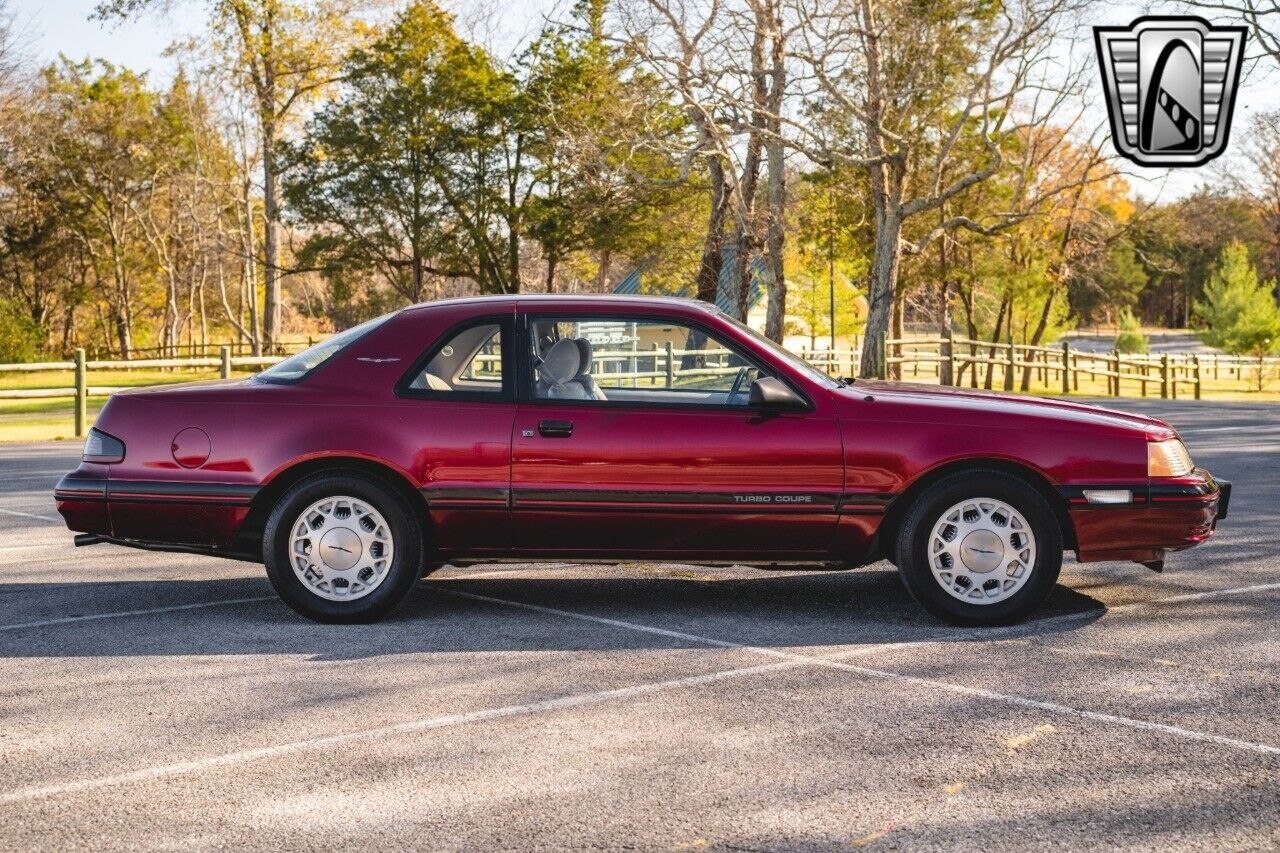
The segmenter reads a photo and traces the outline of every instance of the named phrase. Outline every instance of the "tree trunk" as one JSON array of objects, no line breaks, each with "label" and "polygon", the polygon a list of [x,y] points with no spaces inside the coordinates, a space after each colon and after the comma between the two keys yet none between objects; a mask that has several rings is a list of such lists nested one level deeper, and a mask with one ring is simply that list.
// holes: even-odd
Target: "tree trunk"
[{"label": "tree trunk", "polygon": [[555,293],[555,275],[557,267],[557,256],[553,254],[547,257],[547,270],[545,282],[545,289],[547,293]]},{"label": "tree trunk", "polygon": [[896,205],[889,205],[876,210],[876,225],[872,267],[870,277],[869,307],[859,374],[864,378],[873,378],[877,376],[882,354],[882,337],[888,333],[894,299],[894,294],[901,254],[900,243],[901,222],[898,218]]},{"label": "tree trunk", "polygon": [[274,123],[263,123],[263,167],[264,189],[263,197],[265,226],[264,231],[264,309],[263,340],[267,353],[274,353],[279,342],[281,319],[281,284],[279,272],[279,177],[275,169],[274,150],[276,135]]},{"label": "tree trunk", "polygon": [[700,265],[696,280],[698,299],[715,305],[723,263],[724,224],[728,201],[727,183],[723,165],[718,156],[710,156],[707,163],[710,180],[711,204],[709,221]]},{"label": "tree trunk", "polygon": [[765,335],[780,344],[784,338],[787,289],[784,264],[785,252],[785,221],[786,199],[785,153],[781,135],[781,110],[786,81],[784,30],[780,15],[779,0],[773,0],[769,5],[769,29],[772,34],[767,120],[770,133],[766,144],[768,225],[766,248],[771,275],[769,284],[768,305]]},{"label": "tree trunk", "polygon": [[[1048,322],[1057,293],[1059,287],[1055,286],[1051,287],[1044,302],[1036,328],[1028,343],[1033,346],[1040,346],[1047,329]],[[1020,384],[1020,390],[1024,392],[1029,390],[1033,368],[1029,365],[1023,368],[1023,373]]]},{"label": "tree trunk", "polygon": [[[895,288],[894,302],[890,329],[889,338],[900,341],[905,337],[905,296],[901,288]],[[895,380],[903,379],[903,368],[900,363],[888,365],[887,373],[889,377]],[[901,343],[892,346],[886,355],[901,355]]]},{"label": "tree trunk", "polygon": [[412,281],[411,285],[412,295],[412,303],[416,304],[421,302],[425,276],[424,269],[424,262],[420,251],[416,245],[413,247],[412,264]]},{"label": "tree trunk", "polygon": [[606,292],[608,283],[608,276],[611,259],[611,250],[607,248],[599,250],[598,257],[598,268],[595,283],[595,292],[600,293]]},{"label": "tree trunk", "polygon": [[[991,341],[994,345],[1000,341],[1007,311],[1011,312],[1011,295],[1005,294],[1000,305]],[[993,386],[994,366],[997,350],[995,346],[989,348],[988,356],[991,361],[987,366],[985,375],[984,386],[985,390],[991,390]],[[1010,327],[1013,320],[1010,316]]]}]

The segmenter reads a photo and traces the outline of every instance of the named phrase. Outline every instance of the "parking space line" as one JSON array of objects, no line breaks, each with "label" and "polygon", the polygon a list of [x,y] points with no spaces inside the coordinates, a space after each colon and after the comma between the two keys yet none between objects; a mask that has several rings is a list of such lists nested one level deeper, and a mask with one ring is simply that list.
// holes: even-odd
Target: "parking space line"
[{"label": "parking space line", "polygon": [[127,611],[117,611],[98,614],[81,615],[5,625],[0,625],[0,631],[11,631],[92,621],[166,613],[273,600],[278,598],[274,595],[259,596],[203,602]]},{"label": "parking space line", "polygon": [[[843,662],[834,656],[824,657],[806,655],[765,647],[754,646],[572,611],[458,591],[445,590],[450,594],[475,600],[621,628],[626,630],[699,642],[708,646],[739,649],[791,660],[808,661],[814,665],[846,671],[878,679],[920,686],[1075,718],[1108,723],[1135,729],[1156,732],[1196,741],[1211,743],[1240,750],[1269,755],[1280,755],[1280,747],[1267,743],[1248,741],[1180,727],[1078,708],[1071,706],[880,669],[869,668]],[[940,642],[931,640],[925,641],[888,644],[872,647],[873,651]]]},{"label": "parking space line", "polygon": [[402,723],[222,754],[188,761],[149,767],[118,774],[25,788],[0,794],[0,805],[17,803],[213,769],[358,741],[381,740],[391,735],[416,733],[474,723],[597,704],[680,688],[700,686],[736,678],[812,665],[808,660],[786,660],[655,682],[651,682],[608,690],[574,694],[528,703],[409,721]]},{"label": "parking space line", "polygon": [[61,523],[63,519],[44,515],[11,510],[0,508],[0,514],[46,521],[53,522],[57,522]]}]

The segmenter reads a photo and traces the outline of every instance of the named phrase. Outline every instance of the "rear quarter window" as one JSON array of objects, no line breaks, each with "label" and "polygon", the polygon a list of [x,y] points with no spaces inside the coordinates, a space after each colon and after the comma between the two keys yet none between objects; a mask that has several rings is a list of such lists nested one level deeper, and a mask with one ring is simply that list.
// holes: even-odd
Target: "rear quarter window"
[{"label": "rear quarter window", "polygon": [[262,381],[280,384],[290,384],[300,381],[340,352],[363,338],[390,319],[395,314],[387,314],[351,328],[284,360],[273,366],[257,374],[256,378]]}]

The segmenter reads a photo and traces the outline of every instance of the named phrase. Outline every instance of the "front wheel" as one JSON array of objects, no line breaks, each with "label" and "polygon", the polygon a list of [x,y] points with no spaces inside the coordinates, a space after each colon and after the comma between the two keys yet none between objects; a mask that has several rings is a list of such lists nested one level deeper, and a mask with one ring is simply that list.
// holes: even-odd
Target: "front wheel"
[{"label": "front wheel", "polygon": [[365,474],[355,473],[319,473],[300,481],[286,492],[268,518],[264,535],[264,554],[268,577],[279,596],[295,611],[315,621],[330,623],[372,622],[384,616],[406,596],[422,573],[423,545],[421,528],[407,502],[386,484]]},{"label": "front wheel", "polygon": [[1042,603],[1056,583],[1062,563],[1062,536],[1056,517],[1045,499],[1025,481],[996,470],[955,474],[929,487],[910,508],[898,532],[894,557],[905,587],[920,604],[939,618],[957,625],[984,626],[1007,624],[1021,620]]}]

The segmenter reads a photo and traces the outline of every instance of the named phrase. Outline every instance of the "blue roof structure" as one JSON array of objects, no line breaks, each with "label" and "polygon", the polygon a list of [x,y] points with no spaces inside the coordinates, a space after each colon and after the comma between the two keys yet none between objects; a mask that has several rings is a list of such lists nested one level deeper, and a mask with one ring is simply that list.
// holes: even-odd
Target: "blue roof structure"
[{"label": "blue roof structure", "polygon": [[[722,263],[717,290],[716,305],[722,311],[729,312],[732,305],[733,286],[732,281],[733,262],[736,252],[736,246],[725,246],[722,251]],[[762,258],[754,258],[750,265],[751,283],[747,307],[754,307],[766,296],[769,277],[769,272]],[[643,273],[649,263],[645,262],[635,268],[614,287],[613,292],[617,294],[640,294]],[[663,295],[684,296],[693,296],[692,286],[684,288],[664,291]]]}]

